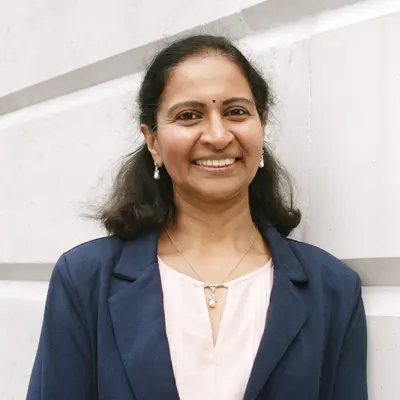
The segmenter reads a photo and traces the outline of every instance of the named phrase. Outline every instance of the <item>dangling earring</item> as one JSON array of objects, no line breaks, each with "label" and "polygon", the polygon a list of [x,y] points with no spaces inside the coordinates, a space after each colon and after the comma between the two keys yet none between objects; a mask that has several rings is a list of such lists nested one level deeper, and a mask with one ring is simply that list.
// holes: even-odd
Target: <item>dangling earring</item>
[{"label": "dangling earring", "polygon": [[263,168],[264,166],[264,149],[262,149],[262,151],[260,159],[259,168]]},{"label": "dangling earring", "polygon": [[160,173],[159,168],[157,163],[155,161],[154,166],[155,164],[154,174],[153,176],[155,180],[159,180],[160,178]]}]

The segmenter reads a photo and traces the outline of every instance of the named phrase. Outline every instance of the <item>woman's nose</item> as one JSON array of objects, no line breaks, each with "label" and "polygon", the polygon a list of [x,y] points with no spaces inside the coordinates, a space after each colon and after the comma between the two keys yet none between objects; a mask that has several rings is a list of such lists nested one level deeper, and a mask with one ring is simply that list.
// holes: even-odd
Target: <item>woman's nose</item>
[{"label": "woman's nose", "polygon": [[201,137],[201,143],[211,145],[217,150],[221,150],[228,146],[232,142],[233,138],[233,134],[229,130],[227,126],[224,122],[223,117],[219,115],[213,115],[210,119]]}]

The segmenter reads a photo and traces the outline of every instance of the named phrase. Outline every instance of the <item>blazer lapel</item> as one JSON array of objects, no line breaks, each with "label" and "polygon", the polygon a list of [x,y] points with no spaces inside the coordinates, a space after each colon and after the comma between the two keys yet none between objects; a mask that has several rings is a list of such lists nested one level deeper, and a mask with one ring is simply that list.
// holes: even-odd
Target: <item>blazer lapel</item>
[{"label": "blazer lapel", "polygon": [[267,317],[266,326],[245,393],[244,400],[254,399],[258,394],[293,341],[307,320],[307,311],[298,294],[296,285],[303,285],[307,283],[307,278],[298,260],[295,256],[286,239],[279,234],[272,225],[260,222],[259,226],[260,230],[270,247],[274,264],[274,280]]},{"label": "blazer lapel", "polygon": [[169,347],[166,332],[161,282],[157,260],[157,250],[158,234],[152,233],[138,239],[125,243],[121,256],[112,274],[121,282],[116,282],[116,290],[109,300],[109,309],[119,351],[136,399],[156,399],[175,400],[179,399],[172,366]]}]

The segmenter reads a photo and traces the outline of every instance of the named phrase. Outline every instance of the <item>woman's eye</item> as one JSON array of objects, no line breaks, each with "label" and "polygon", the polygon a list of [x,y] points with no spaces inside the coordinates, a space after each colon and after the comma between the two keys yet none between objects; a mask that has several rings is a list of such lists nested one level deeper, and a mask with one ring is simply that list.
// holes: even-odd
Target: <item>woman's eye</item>
[{"label": "woman's eye", "polygon": [[193,112],[192,112],[186,111],[188,112],[184,112],[177,117],[178,120],[185,121],[189,121],[200,118],[198,116],[198,115]]},{"label": "woman's eye", "polygon": [[242,116],[247,115],[249,114],[247,110],[240,108],[236,108],[228,111],[227,114],[231,116]]}]

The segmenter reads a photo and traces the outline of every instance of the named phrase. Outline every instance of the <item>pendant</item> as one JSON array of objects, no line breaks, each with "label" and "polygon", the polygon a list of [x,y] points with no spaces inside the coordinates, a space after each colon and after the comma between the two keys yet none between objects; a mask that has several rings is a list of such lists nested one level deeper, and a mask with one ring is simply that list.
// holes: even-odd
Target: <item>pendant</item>
[{"label": "pendant", "polygon": [[218,286],[212,285],[207,286],[211,291],[211,293],[209,297],[208,298],[208,304],[210,308],[215,308],[217,304],[216,296],[215,295],[215,291],[217,287]]}]

